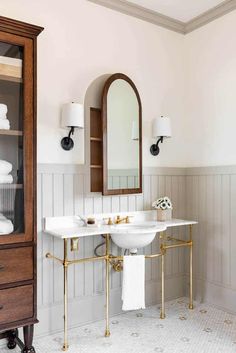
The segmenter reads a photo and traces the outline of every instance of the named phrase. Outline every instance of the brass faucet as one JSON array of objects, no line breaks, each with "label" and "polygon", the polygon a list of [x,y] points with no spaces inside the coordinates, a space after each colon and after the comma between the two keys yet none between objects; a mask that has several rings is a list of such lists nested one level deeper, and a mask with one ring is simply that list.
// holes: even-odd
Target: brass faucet
[{"label": "brass faucet", "polygon": [[104,218],[102,219],[106,221],[107,219],[107,225],[113,225],[113,222],[111,217],[106,217],[108,218]]},{"label": "brass faucet", "polygon": [[118,215],[116,218],[114,223],[116,224],[125,223],[130,223],[130,216],[127,216],[122,218]]}]

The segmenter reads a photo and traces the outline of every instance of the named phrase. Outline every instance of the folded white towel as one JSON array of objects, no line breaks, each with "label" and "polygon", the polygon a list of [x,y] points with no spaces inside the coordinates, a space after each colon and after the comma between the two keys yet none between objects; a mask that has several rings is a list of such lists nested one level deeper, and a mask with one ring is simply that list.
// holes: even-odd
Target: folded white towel
[{"label": "folded white towel", "polygon": [[4,115],[0,115],[0,120],[4,120],[7,119],[7,115],[5,113]]},{"label": "folded white towel", "polygon": [[6,175],[9,174],[12,170],[12,164],[9,162],[4,160],[0,160],[0,174]]},{"label": "folded white towel", "polygon": [[10,123],[8,119],[0,119],[0,129],[9,130],[10,128]]},{"label": "folded white towel", "polygon": [[13,179],[12,175],[9,174],[9,175],[0,174],[0,184],[9,184],[13,183]]},{"label": "folded white towel", "polygon": [[12,224],[11,220],[5,219],[0,219],[0,234],[9,234],[13,232],[14,228],[13,224]]},{"label": "folded white towel", "polygon": [[0,116],[3,116],[7,114],[8,110],[7,105],[5,104],[0,103]]},{"label": "folded white towel", "polygon": [[145,308],[145,259],[144,255],[134,255],[132,256],[124,256],[123,265],[123,276],[122,297],[123,303],[122,310],[136,310]]}]

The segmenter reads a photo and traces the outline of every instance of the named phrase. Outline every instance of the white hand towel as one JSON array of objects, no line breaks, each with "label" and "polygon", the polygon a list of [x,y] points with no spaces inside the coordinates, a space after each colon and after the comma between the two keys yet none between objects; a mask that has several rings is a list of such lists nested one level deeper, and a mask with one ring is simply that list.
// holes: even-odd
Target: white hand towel
[{"label": "white hand towel", "polygon": [[12,164],[9,162],[4,160],[0,160],[0,174],[5,174],[3,175],[7,174],[6,175],[10,173],[12,170]]},{"label": "white hand towel", "polygon": [[136,310],[145,308],[145,259],[144,255],[134,255],[132,256],[124,256],[123,263],[123,276],[122,297],[123,303],[122,310]]},{"label": "white hand towel", "polygon": [[13,225],[11,221],[7,219],[0,219],[0,234],[8,234],[12,233],[14,229]]},{"label": "white hand towel", "polygon": [[7,115],[5,114],[1,115],[0,116],[0,120],[4,120],[7,119]]},{"label": "white hand towel", "polygon": [[6,115],[8,111],[7,105],[5,104],[0,103],[0,115],[1,117]]},{"label": "white hand towel", "polygon": [[10,128],[10,123],[8,119],[0,119],[0,129],[9,130]]},{"label": "white hand towel", "polygon": [[0,184],[9,184],[13,183],[13,179],[12,175],[9,174],[9,175],[0,174]]}]

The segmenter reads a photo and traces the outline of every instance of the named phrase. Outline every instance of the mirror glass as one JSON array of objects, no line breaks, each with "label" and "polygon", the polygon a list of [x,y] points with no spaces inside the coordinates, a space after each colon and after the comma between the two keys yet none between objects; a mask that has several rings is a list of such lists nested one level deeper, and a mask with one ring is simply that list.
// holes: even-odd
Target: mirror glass
[{"label": "mirror glass", "polygon": [[129,193],[129,191],[136,192],[141,188],[141,177],[140,179],[141,161],[140,156],[141,150],[140,146],[141,140],[141,108],[138,94],[127,80],[121,78],[117,78],[111,83],[107,92],[106,111],[106,125],[107,129],[106,150],[106,177],[107,181],[106,186],[111,195],[113,191],[118,190],[118,193]]}]

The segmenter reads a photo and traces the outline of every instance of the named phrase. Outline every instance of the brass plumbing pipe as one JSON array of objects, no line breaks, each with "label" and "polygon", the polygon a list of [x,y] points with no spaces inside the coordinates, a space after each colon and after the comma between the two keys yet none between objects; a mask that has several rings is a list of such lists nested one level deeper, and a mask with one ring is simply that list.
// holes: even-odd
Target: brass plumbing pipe
[{"label": "brass plumbing pipe", "polygon": [[167,237],[167,241],[174,241],[182,243],[189,243],[189,241],[184,240],[176,238],[169,236]]}]

